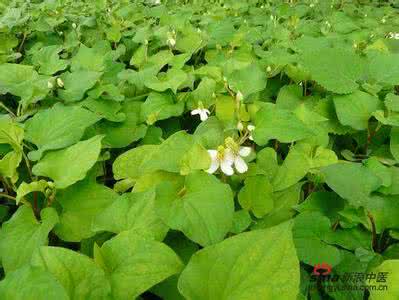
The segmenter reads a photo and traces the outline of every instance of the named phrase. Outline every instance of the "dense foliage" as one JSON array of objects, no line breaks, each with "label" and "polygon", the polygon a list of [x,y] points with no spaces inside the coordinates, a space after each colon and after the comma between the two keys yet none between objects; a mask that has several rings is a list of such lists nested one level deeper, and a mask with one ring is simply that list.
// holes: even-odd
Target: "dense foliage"
[{"label": "dense foliage", "polygon": [[[126,299],[145,298],[208,300],[283,299],[399,299],[399,5],[394,1],[343,0],[273,1],[262,0],[218,1],[174,1],[50,0],[42,1],[0,0],[0,258],[2,269],[0,296],[2,300]],[[376,274],[388,288],[383,291],[370,288],[370,276],[351,282],[352,290],[333,289],[343,282],[312,275],[317,264],[333,267],[331,275],[356,274]]]}]

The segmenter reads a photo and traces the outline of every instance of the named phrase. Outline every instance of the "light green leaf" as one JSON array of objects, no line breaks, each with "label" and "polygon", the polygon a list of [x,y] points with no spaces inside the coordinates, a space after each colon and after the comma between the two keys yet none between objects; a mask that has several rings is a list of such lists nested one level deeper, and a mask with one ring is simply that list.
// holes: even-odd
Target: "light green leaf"
[{"label": "light green leaf", "polygon": [[170,93],[154,93],[154,92],[149,95],[144,103],[143,102],[141,113],[141,119],[151,125],[159,120],[163,120],[169,118],[173,116],[179,116],[183,113],[184,107],[184,102],[180,101],[177,101],[174,95]]},{"label": "light green leaf", "polygon": [[146,132],[147,128],[144,124],[140,124],[140,112],[142,104],[141,102],[129,101],[124,101],[121,112],[125,114],[126,117],[123,122],[114,122],[104,121],[99,123],[97,127],[99,133],[106,134],[102,144],[106,147],[115,148],[121,148],[125,147],[129,145],[133,142],[138,140],[144,137]]},{"label": "light green leaf", "polygon": [[[349,201],[350,204],[356,207],[363,206],[368,200],[371,192],[374,191],[380,187],[382,183],[381,179],[374,175],[373,172],[359,163],[344,162],[328,166],[322,169],[322,173],[324,174],[327,185],[343,198]],[[347,179],[351,177],[351,181]]]},{"label": "light green leaf", "polygon": [[251,94],[262,91],[266,86],[267,80],[266,76],[266,72],[261,70],[257,65],[250,65],[242,69],[235,70],[233,73],[226,78],[230,88],[236,92],[240,91],[243,95],[245,97]]},{"label": "light green leaf", "polygon": [[[28,155],[31,160],[35,161],[39,160],[45,151],[59,149],[67,147],[79,141],[82,137],[86,128],[97,122],[101,118],[91,112],[78,106],[66,106],[58,104],[51,108],[39,112],[30,119],[26,121],[25,125],[26,135],[26,140],[38,146],[38,150],[29,152]],[[43,124],[48,124],[48,126],[43,126]]]},{"label": "light green leaf", "polygon": [[[147,154],[146,159],[141,166],[143,172],[153,172],[158,170],[186,174],[190,171],[197,169],[207,169],[210,164],[209,156],[203,147],[196,143],[193,136],[188,134],[184,131],[180,131],[172,135],[153,151]],[[166,161],[165,157],[169,157]]]},{"label": "light green leaf", "polygon": [[314,80],[328,90],[340,94],[347,94],[355,91],[358,87],[357,80],[359,80],[363,74],[364,70],[364,63],[359,56],[350,50],[339,48],[323,48],[325,47],[303,52],[302,57],[303,66],[310,72],[313,80]]},{"label": "light green leaf", "polygon": [[381,53],[376,52],[369,56],[369,64],[368,75],[372,80],[382,84],[389,85],[399,85],[399,54]]},{"label": "light green leaf", "polygon": [[58,192],[56,199],[62,208],[60,212],[60,220],[55,228],[55,232],[61,240],[72,242],[79,242],[83,239],[93,236],[96,232],[92,230],[92,222],[101,212],[118,199],[118,194],[111,189],[103,185],[97,184],[94,179],[89,177],[84,180],[77,183],[64,190]]},{"label": "light green leaf", "polygon": [[114,178],[117,180],[128,178],[135,179],[139,178],[140,176],[144,174],[142,167],[143,164],[152,153],[158,149],[158,145],[145,145],[133,148],[125,152],[116,158],[113,164],[113,170]]},{"label": "light green leaf", "polygon": [[395,160],[399,162],[399,127],[394,127],[391,129],[390,140],[390,149],[391,153],[395,159]]},{"label": "light green leaf", "polygon": [[299,259],[304,262],[312,266],[319,263],[326,262],[333,266],[337,265],[341,259],[340,253],[338,249],[324,242],[324,238],[330,231],[331,224],[329,219],[317,212],[305,212],[296,217],[293,229],[293,236]]},{"label": "light green leaf", "polygon": [[41,76],[30,66],[19,64],[11,64],[8,63],[4,64],[0,64],[0,94],[10,93],[21,98],[24,107],[31,103],[34,103],[44,98],[48,94],[49,90],[47,83],[49,78],[48,76]]},{"label": "light green leaf", "polygon": [[131,193],[125,194],[119,199],[110,205],[95,217],[92,227],[92,231],[107,231],[115,233],[119,233],[126,230],[134,231],[142,235],[147,235],[159,241],[163,240],[169,228],[164,224],[155,212],[154,202],[155,198],[155,192],[152,190],[142,193]]},{"label": "light green leaf", "polygon": [[349,126],[357,130],[362,130],[367,129],[368,125],[368,121],[372,114],[374,112],[380,107],[380,100],[376,97],[361,91],[355,91],[354,93],[347,95],[338,95],[334,96],[334,103],[337,115],[339,120],[341,124]]},{"label": "light green leaf", "polygon": [[108,120],[114,122],[121,122],[125,120],[126,119],[126,115],[122,112],[120,112],[121,108],[121,104],[115,101],[111,101],[103,99],[96,99],[90,98],[80,103],[81,105],[94,113],[99,115]]},{"label": "light green leaf", "polygon": [[85,300],[96,300],[107,299],[108,295],[110,292],[110,285],[103,270],[95,264],[93,260],[84,255],[65,248],[55,247],[42,247],[33,254],[31,265],[40,268],[49,273],[55,278],[57,282],[61,284],[68,295],[68,299]]},{"label": "light green leaf", "polygon": [[4,280],[0,282],[0,298],[3,300],[36,300],[40,299],[53,300],[69,300],[68,294],[63,287],[51,274],[40,268],[27,265],[15,271],[8,274]]},{"label": "light green leaf", "polygon": [[65,188],[82,179],[85,178],[87,171],[91,169],[97,161],[101,150],[101,141],[104,136],[96,136],[88,140],[82,141],[68,148],[48,153],[33,167],[32,171],[35,175],[48,177],[54,180],[56,188],[61,189]]},{"label": "light green leaf", "polygon": [[249,177],[245,180],[243,188],[239,191],[238,199],[240,204],[244,209],[252,211],[256,217],[260,218],[272,210],[274,205],[273,200],[273,187],[267,177],[260,175],[256,175],[258,176]]},{"label": "light green leaf", "polygon": [[48,235],[54,226],[58,221],[58,217],[56,211],[52,208],[46,208],[41,211],[41,222],[37,221],[31,208],[27,206],[23,205],[17,211],[7,222],[3,223],[0,233],[0,256],[4,270],[7,273],[11,272],[21,267],[29,262],[33,252],[41,246],[46,245],[48,241]]},{"label": "light green leaf", "polygon": [[17,205],[22,198],[30,193],[35,192],[40,192],[44,193],[47,188],[51,185],[50,182],[48,182],[44,180],[40,180],[38,181],[34,181],[30,183],[27,183],[23,182],[18,186],[16,199]]},{"label": "light green leaf", "polygon": [[[206,248],[195,253],[180,276],[178,286],[180,291],[186,299],[197,300],[207,299],[212,300],[252,300],[262,299],[266,300],[283,299],[295,299],[299,291],[299,265],[291,235],[291,226],[288,222],[266,230],[258,230],[241,234],[227,239],[220,243]],[[264,283],[267,277],[267,284]]]},{"label": "light green leaf", "polygon": [[146,87],[159,92],[166,91],[167,89],[171,89],[174,93],[176,93],[178,88],[185,82],[187,78],[187,74],[183,71],[179,69],[172,68],[165,74],[161,74],[165,76],[158,75],[158,77],[154,76],[145,79],[144,83]]},{"label": "light green leaf", "polygon": [[201,245],[204,246],[216,243],[222,240],[231,227],[232,223],[234,208],[232,193],[228,185],[222,183],[214,176],[202,172],[198,172],[186,176],[184,187],[180,188],[173,187],[171,183],[164,183],[158,186],[157,191],[157,196],[155,202],[156,211],[165,223],[173,229],[182,231],[188,238]]},{"label": "light green leaf", "polygon": [[141,236],[133,231],[124,231],[112,239],[104,243],[99,252],[106,271],[110,279],[112,294],[115,300],[134,299],[154,285],[179,272],[182,268],[182,264],[178,256],[169,247],[162,243]]},{"label": "light green leaf", "polygon": [[61,77],[64,83],[64,89],[58,90],[59,97],[67,102],[75,102],[81,100],[84,96],[85,92],[93,87],[100,78],[102,73],[91,71],[80,70],[72,73],[68,72],[64,73]]},{"label": "light green leaf", "polygon": [[265,145],[270,139],[276,139],[284,143],[288,143],[307,138],[312,136],[312,131],[306,127],[304,123],[298,119],[296,115],[291,111],[277,108],[275,104],[266,103],[264,107],[257,112],[255,118],[255,124],[256,128],[253,132],[253,137],[255,142],[260,145]]},{"label": "light green leaf", "polygon": [[397,284],[396,284],[399,280],[399,260],[387,260],[377,267],[372,270],[376,273],[383,272],[387,272],[386,282],[383,283],[388,287],[388,290],[381,291],[375,290],[370,290],[370,300],[388,300],[395,299],[399,298],[399,288]]},{"label": "light green leaf", "polygon": [[275,191],[280,191],[296,183],[300,180],[309,172],[315,169],[336,163],[338,160],[335,153],[331,150],[326,149],[322,147],[317,147],[315,152],[313,147],[308,144],[297,144],[291,148],[287,156],[282,165],[278,169],[276,174],[272,182]]},{"label": "light green leaf", "polygon": [[62,46],[54,45],[50,45],[52,46],[47,46],[40,49],[39,51],[35,52],[32,58],[32,63],[37,66],[39,66],[39,73],[47,75],[51,75],[65,69],[68,65],[68,62],[59,58],[59,54],[62,50]]}]

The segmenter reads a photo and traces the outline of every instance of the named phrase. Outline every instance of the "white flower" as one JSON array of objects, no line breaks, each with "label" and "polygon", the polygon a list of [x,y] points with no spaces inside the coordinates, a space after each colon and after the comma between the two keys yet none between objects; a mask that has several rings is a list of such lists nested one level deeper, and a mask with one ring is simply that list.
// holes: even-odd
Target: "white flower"
[{"label": "white flower", "polygon": [[171,37],[167,39],[167,43],[173,48],[176,44],[176,40],[173,38]]},{"label": "white flower", "polygon": [[252,141],[253,141],[252,131],[255,130],[255,126],[250,124],[250,125],[247,126],[247,129],[250,133],[249,139]]},{"label": "white flower", "polygon": [[57,78],[57,82],[56,80],[58,86],[62,88],[63,86],[64,88],[64,83],[62,79],[61,78]]},{"label": "white flower", "polygon": [[52,89],[53,88],[53,84],[49,81],[48,80],[47,85],[48,89]]},{"label": "white flower", "polygon": [[249,147],[240,147],[239,151],[238,152],[234,157],[234,166],[236,170],[240,173],[245,173],[248,169],[248,167],[246,163],[243,159],[242,157],[247,157],[251,152],[251,148]]},{"label": "white flower", "polygon": [[393,39],[394,39],[398,40],[399,38],[399,33],[390,32],[388,35],[388,38]]},{"label": "white flower", "polygon": [[195,109],[191,111],[191,115],[198,115],[200,116],[200,120],[203,121],[207,120],[208,118],[209,113],[210,115],[210,111],[207,109],[202,108],[198,108],[196,109]]},{"label": "white flower", "polygon": [[209,169],[205,171],[211,174],[215,172],[220,168],[223,173],[229,176],[233,175],[234,173],[232,166],[234,162],[234,156],[231,150],[227,148],[227,149],[222,146],[219,146],[218,150],[208,150],[211,160],[211,164],[209,168]]},{"label": "white flower", "polygon": [[234,175],[233,165],[238,173],[245,173],[248,169],[247,163],[242,158],[248,156],[251,152],[251,147],[241,147],[236,144],[232,138],[226,138],[226,147],[220,145],[217,150],[208,150],[211,160],[211,164],[209,169],[205,171],[211,174],[215,172],[220,168],[223,173],[229,176]]}]

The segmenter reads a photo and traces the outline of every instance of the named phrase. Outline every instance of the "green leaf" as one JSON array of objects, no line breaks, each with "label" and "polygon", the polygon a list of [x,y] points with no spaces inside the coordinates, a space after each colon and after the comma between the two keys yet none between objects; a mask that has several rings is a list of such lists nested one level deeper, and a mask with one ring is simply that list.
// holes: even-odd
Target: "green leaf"
[{"label": "green leaf", "polygon": [[69,299],[96,300],[101,299],[105,299],[110,292],[110,285],[103,270],[95,264],[93,260],[84,255],[65,248],[55,247],[42,247],[33,254],[31,265],[49,273],[55,278],[57,282],[61,284],[68,295]]},{"label": "green leaf", "polygon": [[19,64],[0,64],[0,94],[10,93],[21,98],[24,107],[31,103],[34,103],[44,98],[49,93],[49,89],[47,84],[49,77],[45,76],[39,76],[37,72],[30,66]]},{"label": "green leaf", "polygon": [[44,193],[48,187],[52,184],[44,180],[38,180],[40,181],[36,181],[29,183],[22,182],[19,186],[18,186],[16,199],[17,205],[21,199],[28,194],[34,192],[40,192]]},{"label": "green leaf", "polygon": [[203,246],[210,245],[221,241],[232,226],[234,207],[232,193],[228,185],[220,183],[214,176],[201,172],[197,172],[187,176],[183,188],[179,188],[173,187],[171,183],[164,183],[158,186],[157,191],[157,196],[155,202],[156,211],[165,223],[173,229],[182,231],[188,238]]},{"label": "green leaf", "polygon": [[63,73],[61,77],[64,83],[64,89],[58,90],[59,97],[63,100],[67,102],[75,102],[81,100],[84,96],[85,92],[93,87],[97,82],[100,78],[102,74],[98,72],[90,71],[81,70],[70,73],[70,72]]},{"label": "green leaf", "polygon": [[325,237],[330,231],[331,224],[329,219],[317,212],[307,212],[301,214],[295,218],[295,224],[293,228],[293,236],[299,260],[312,266],[320,263],[325,262],[333,266],[337,265],[341,259],[340,253],[338,249],[324,242]]},{"label": "green leaf", "polygon": [[230,74],[227,78],[228,83],[230,88],[236,92],[240,91],[243,95],[245,97],[254,93],[262,91],[266,86],[267,80],[266,76],[266,72],[262,71],[259,66],[255,65],[250,65],[244,68],[236,70]]},{"label": "green leaf", "polygon": [[[146,159],[141,166],[143,172],[153,172],[158,170],[162,170],[170,172],[181,173],[185,175],[194,170],[203,169],[207,169],[210,164],[209,155],[205,149],[196,142],[193,136],[188,134],[184,131],[180,131],[172,135],[153,151],[147,154]],[[166,161],[165,157],[169,157]]]},{"label": "green leaf", "polygon": [[37,221],[31,208],[27,206],[23,205],[17,211],[12,217],[12,218],[3,224],[0,233],[0,256],[4,270],[7,274],[29,263],[33,252],[41,246],[46,245],[48,241],[48,235],[54,226],[58,221],[58,217],[56,211],[52,208],[46,208],[41,211],[41,222]]},{"label": "green leaf", "polygon": [[332,220],[338,220],[339,218],[338,212],[342,210],[345,204],[345,200],[341,198],[334,192],[319,191],[317,192],[313,192],[301,203],[294,208],[301,213],[304,212],[318,212],[328,217]]},{"label": "green leaf", "polygon": [[[382,183],[381,179],[376,176],[369,169],[358,163],[343,162],[328,166],[322,169],[322,171],[325,177],[325,181],[329,187],[335,191],[339,196],[349,201],[350,204],[356,207],[363,206],[368,200],[371,193],[380,187]],[[351,177],[351,181],[347,179]]]},{"label": "green leaf", "polygon": [[211,116],[205,122],[201,122],[196,129],[194,133],[194,138],[203,146],[207,149],[217,149],[218,146],[224,144],[224,135],[223,126],[219,120],[215,117]]},{"label": "green leaf", "polygon": [[119,180],[127,178],[136,179],[140,177],[143,173],[142,165],[146,160],[154,151],[158,149],[158,145],[144,145],[142,146],[133,148],[125,152],[116,158],[113,164],[113,171],[115,179]]},{"label": "green leaf", "polygon": [[47,46],[40,49],[39,51],[35,52],[32,58],[32,64],[39,66],[39,73],[47,75],[51,75],[65,69],[68,65],[68,62],[59,58],[59,54],[62,50],[62,47],[57,45],[53,45],[51,46]]},{"label": "green leaf", "polygon": [[94,113],[99,115],[108,120],[114,122],[121,122],[125,120],[126,119],[126,115],[122,112],[120,112],[121,108],[121,104],[115,101],[111,101],[103,99],[95,99],[89,98],[82,102],[81,101],[81,105]]},{"label": "green leaf", "polygon": [[357,81],[360,79],[364,72],[364,61],[360,57],[350,50],[339,48],[325,48],[321,48],[303,52],[302,57],[302,61],[304,66],[310,73],[313,80],[314,80],[328,90],[340,94],[347,94],[355,91],[358,87]]},{"label": "green leaf", "polygon": [[151,89],[160,92],[168,90],[166,89],[170,89],[175,93],[176,93],[178,88],[185,82],[187,78],[187,74],[183,71],[179,69],[172,68],[163,76],[158,75],[158,77],[154,76],[152,76],[148,78],[144,81],[145,86]]},{"label": "green leaf", "polygon": [[47,153],[33,168],[32,171],[36,176],[45,176],[54,180],[56,188],[61,189],[65,188],[82,179],[85,178],[87,171],[91,169],[97,161],[99,155],[101,150],[101,141],[104,136],[96,136],[88,140],[82,141],[68,148]]},{"label": "green leaf", "polygon": [[368,75],[372,80],[382,84],[389,85],[399,85],[399,54],[381,53],[376,52],[369,56],[369,62]]},{"label": "green leaf", "polygon": [[395,284],[399,279],[399,260],[387,260],[377,267],[372,270],[376,273],[383,272],[387,272],[386,282],[383,283],[388,287],[388,290],[381,291],[375,290],[370,290],[370,299],[375,300],[384,300],[397,299],[399,296],[399,287]]},{"label": "green leaf", "polygon": [[144,103],[143,102],[141,113],[141,119],[151,125],[157,121],[167,119],[173,116],[179,116],[183,113],[184,107],[184,102],[180,101],[177,101],[174,95],[170,93],[154,93],[154,92],[149,95]]},{"label": "green leaf", "polygon": [[[266,230],[258,230],[241,234],[227,239],[220,243],[206,248],[195,253],[180,276],[178,286],[180,291],[186,299],[198,300],[207,299],[211,300],[244,299],[262,299],[266,300],[279,299],[295,299],[299,291],[299,265],[291,235],[291,227],[288,222]],[[267,284],[264,283],[267,277]]]},{"label": "green leaf", "polygon": [[[86,128],[97,122],[100,118],[92,112],[77,106],[66,106],[58,104],[51,108],[42,111],[36,114],[25,123],[26,139],[37,146],[38,150],[29,152],[28,156],[31,160],[35,161],[39,160],[45,151],[65,148],[79,141],[82,137]],[[49,126],[43,126],[43,124],[49,124]]]},{"label": "green leaf", "polygon": [[79,242],[83,239],[93,236],[95,232],[92,228],[92,223],[96,217],[98,215],[111,204],[117,201],[119,195],[111,189],[103,185],[97,184],[94,179],[89,177],[73,185],[68,188],[58,192],[56,197],[57,203],[61,206],[59,223],[55,226],[55,232],[59,238],[65,241],[74,242]]},{"label": "green leaf", "polygon": [[154,205],[155,195],[155,191],[151,190],[143,193],[131,193],[125,194],[118,200],[114,202],[95,217],[92,227],[92,231],[107,231],[117,233],[128,230],[136,232],[143,235],[147,235],[159,241],[163,240],[169,228],[165,225],[156,213]]},{"label": "green leaf", "polygon": [[[80,44],[79,50],[73,58],[71,62],[71,69],[73,72],[83,70],[87,71],[102,72],[104,69],[104,59],[106,51],[105,51],[99,47],[88,48],[84,44]],[[101,46],[101,44],[97,44],[96,46]]]},{"label": "green leaf", "polygon": [[140,112],[142,104],[140,102],[130,101],[124,101],[121,112],[125,114],[126,118],[121,122],[110,122],[108,121],[100,122],[97,127],[100,134],[105,134],[103,144],[105,147],[116,148],[121,148],[125,147],[138,140],[144,137],[146,132],[147,128],[144,124],[140,124]]},{"label": "green leaf", "polygon": [[289,187],[301,180],[307,173],[313,170],[336,163],[338,159],[333,151],[322,147],[317,147],[315,151],[311,145],[307,144],[297,144],[291,148],[281,167],[279,167],[275,176],[272,182],[275,191],[279,191]]},{"label": "green leaf", "polygon": [[274,206],[273,210],[267,214],[261,219],[256,220],[253,225],[251,229],[263,229],[278,225],[288,220],[292,219],[295,214],[294,206],[297,205],[301,198],[302,190],[302,183],[298,183],[282,191],[275,192],[273,196]]},{"label": "green leaf", "polygon": [[288,110],[280,109],[274,104],[267,103],[256,113],[255,120],[255,124],[256,128],[253,132],[253,137],[255,142],[260,145],[265,145],[270,139],[276,139],[284,143],[288,143],[307,138],[312,136],[312,131],[306,127],[304,123],[298,119],[294,113]]},{"label": "green leaf", "polygon": [[35,300],[39,299],[58,300],[69,300],[68,294],[61,284],[49,273],[37,267],[32,267],[26,264],[25,266],[15,271],[8,274],[4,280],[0,282],[0,298],[4,300]]},{"label": "green leaf", "polygon": [[239,191],[238,199],[240,204],[244,209],[252,211],[256,217],[260,218],[272,210],[274,205],[273,200],[273,188],[269,180],[266,176],[259,175],[257,176],[247,178],[244,183],[244,187]]},{"label": "green leaf", "polygon": [[382,195],[373,195],[365,205],[366,210],[370,213],[374,220],[377,233],[381,233],[386,229],[399,229],[399,196],[397,195],[388,196]]},{"label": "green leaf", "polygon": [[135,299],[142,293],[154,285],[179,272],[182,268],[182,264],[178,256],[169,247],[162,243],[149,239],[143,237],[133,231],[124,231],[112,239],[104,243],[99,252],[111,284],[112,295],[115,300]]},{"label": "green leaf", "polygon": [[361,91],[356,91],[351,94],[347,95],[340,95],[334,96],[334,103],[337,115],[339,120],[341,124],[349,126],[357,130],[364,130],[368,128],[368,121],[372,114],[374,112],[380,107],[380,100],[376,97]]},{"label": "green leaf", "polygon": [[391,153],[395,159],[395,160],[399,162],[399,127],[394,127],[391,129],[390,140],[390,149]]}]

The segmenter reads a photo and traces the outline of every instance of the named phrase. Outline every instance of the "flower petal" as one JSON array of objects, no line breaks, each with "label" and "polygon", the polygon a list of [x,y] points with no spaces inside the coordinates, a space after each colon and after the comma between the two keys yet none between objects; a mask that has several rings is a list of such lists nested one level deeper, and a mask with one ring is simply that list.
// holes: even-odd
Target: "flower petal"
[{"label": "flower petal", "polygon": [[248,169],[248,167],[246,163],[240,156],[236,156],[234,163],[234,165],[236,169],[239,173],[245,173]]},{"label": "flower petal", "polygon": [[224,152],[223,162],[224,161],[225,161],[231,164],[231,166],[234,162],[234,155],[231,149],[227,148]]},{"label": "flower petal", "polygon": [[251,150],[251,147],[240,147],[239,154],[239,155],[243,157],[247,157],[251,152],[252,148]]},{"label": "flower petal", "polygon": [[215,172],[219,167],[220,164],[218,159],[217,158],[217,150],[207,150],[209,155],[211,159],[211,163],[210,167],[205,171],[211,174]]},{"label": "flower petal", "polygon": [[200,112],[199,111],[201,121],[204,121],[208,119],[208,115],[207,110],[203,109],[201,109]]},{"label": "flower petal", "polygon": [[220,167],[223,173],[229,176],[233,175],[234,173],[234,171],[232,167],[232,163],[228,160],[223,160],[220,165]]},{"label": "flower petal", "polygon": [[212,160],[211,163],[210,167],[205,171],[208,173],[213,174],[219,167],[219,161],[217,160]]},{"label": "flower petal", "polygon": [[191,115],[196,115],[200,114],[200,109],[195,109],[191,111]]}]

